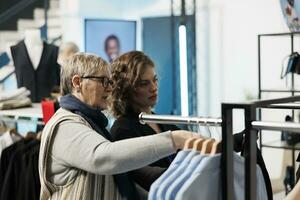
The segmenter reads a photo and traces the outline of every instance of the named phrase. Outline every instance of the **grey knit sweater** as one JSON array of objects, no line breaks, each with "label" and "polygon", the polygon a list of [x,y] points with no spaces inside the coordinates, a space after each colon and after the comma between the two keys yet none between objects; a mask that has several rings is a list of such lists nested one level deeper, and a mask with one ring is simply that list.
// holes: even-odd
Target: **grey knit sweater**
[{"label": "grey knit sweater", "polygon": [[171,137],[170,132],[167,132],[151,136],[142,137],[114,142],[109,141],[93,130],[88,123],[80,116],[63,109],[59,109],[45,127],[43,132],[40,151],[39,168],[41,184],[41,199],[70,199],[74,200],[81,199],[108,199],[116,200],[121,198],[114,183],[112,175],[129,171],[148,165],[153,162],[176,152]]}]

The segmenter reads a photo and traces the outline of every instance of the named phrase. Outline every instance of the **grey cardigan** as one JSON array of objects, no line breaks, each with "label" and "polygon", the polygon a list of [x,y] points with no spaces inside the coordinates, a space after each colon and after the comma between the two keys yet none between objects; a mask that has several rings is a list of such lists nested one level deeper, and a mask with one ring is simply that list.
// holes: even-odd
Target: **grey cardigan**
[{"label": "grey cardigan", "polygon": [[145,166],[171,154],[175,153],[174,145],[169,131],[164,133],[143,137],[112,142],[109,141],[93,130],[88,123],[83,118],[64,109],[59,109],[47,124],[44,129],[41,142],[39,164],[39,169],[41,184],[41,199],[75,199],[121,199],[111,175],[121,173],[139,168]]}]

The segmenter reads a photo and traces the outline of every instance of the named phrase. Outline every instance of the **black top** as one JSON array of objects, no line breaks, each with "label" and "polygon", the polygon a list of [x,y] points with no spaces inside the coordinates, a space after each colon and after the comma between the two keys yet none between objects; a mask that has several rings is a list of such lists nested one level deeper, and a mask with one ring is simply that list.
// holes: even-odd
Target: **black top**
[{"label": "black top", "polygon": [[[138,113],[131,112],[124,116],[117,119],[114,123],[111,129],[111,133],[114,141],[144,136],[147,136],[157,134],[150,126],[146,124],[144,125],[139,122],[138,117]],[[160,175],[164,173],[171,163],[174,156],[170,156],[159,160],[145,167],[129,172],[131,178],[138,184],[146,190],[149,191],[151,185]],[[179,129],[176,125],[157,124],[162,132],[170,130],[177,130]]]},{"label": "black top", "polygon": [[17,200],[39,200],[40,194],[40,183],[38,167],[38,161],[40,144],[39,141],[36,145],[29,150],[24,153],[22,157],[22,163],[26,163],[26,166],[23,167],[20,174],[21,174],[17,193]]},{"label": "black top", "polygon": [[50,93],[54,86],[59,85],[60,73],[60,67],[57,62],[58,52],[58,47],[44,42],[43,45],[43,49],[40,61],[36,70],[34,68],[30,59],[24,40],[23,40],[16,45],[11,47],[11,51],[14,64],[18,87],[26,87],[31,92],[30,97],[33,102],[41,102],[42,98],[50,96]]},{"label": "black top", "polygon": [[0,198],[1,196],[2,189],[4,186],[4,180],[7,173],[12,156],[17,149],[21,148],[30,142],[32,141],[30,140],[21,140],[11,145],[3,150],[2,153],[0,161]]},{"label": "black top", "polygon": [[[7,169],[6,172],[1,193],[1,197],[0,199],[4,200],[17,199],[27,199],[29,198],[25,198],[25,193],[21,194],[17,193],[21,191],[19,187],[25,187],[25,185],[29,184],[33,184],[32,179],[28,183],[25,179],[25,176],[30,174],[32,176],[31,169],[27,170],[28,164],[29,159],[23,159],[23,157],[26,153],[32,151],[30,150],[40,143],[36,140],[30,140],[27,142],[23,142],[22,145],[18,144],[17,143],[17,147],[11,155],[10,157],[10,161]],[[25,183],[24,185],[22,184],[22,185],[19,183]],[[20,196],[20,198],[16,197]],[[36,165],[38,164],[37,162]],[[35,194],[30,194],[33,195]]]}]

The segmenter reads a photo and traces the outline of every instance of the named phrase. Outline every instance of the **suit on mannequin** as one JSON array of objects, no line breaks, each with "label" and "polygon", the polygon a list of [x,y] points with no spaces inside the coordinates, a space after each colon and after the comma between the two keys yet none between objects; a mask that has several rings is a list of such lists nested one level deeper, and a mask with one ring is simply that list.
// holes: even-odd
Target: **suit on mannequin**
[{"label": "suit on mannequin", "polygon": [[11,47],[12,58],[13,58],[17,80],[18,87],[25,87],[31,91],[30,99],[34,102],[40,102],[44,97],[48,97],[52,89],[55,85],[59,85],[59,79],[60,67],[57,62],[58,52],[58,47],[47,43],[43,41],[40,36],[40,31],[37,29],[33,29],[25,31],[25,39],[21,41],[16,45]]}]

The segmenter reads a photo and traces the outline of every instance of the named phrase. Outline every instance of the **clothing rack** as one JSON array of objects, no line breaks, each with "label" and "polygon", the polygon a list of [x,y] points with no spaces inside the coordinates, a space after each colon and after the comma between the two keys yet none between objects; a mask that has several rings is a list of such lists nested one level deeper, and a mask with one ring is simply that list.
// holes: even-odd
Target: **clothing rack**
[{"label": "clothing rack", "polygon": [[[222,193],[224,199],[229,200],[233,200],[233,145],[232,130],[230,133],[223,130],[224,122],[224,117],[228,116],[222,115],[223,120],[219,118],[197,117],[186,117],[182,116],[162,115],[152,115],[141,113],[139,116],[140,123],[145,124],[143,123],[150,122],[154,123],[171,124],[194,124],[208,126],[222,126],[222,150],[221,163],[226,163],[221,166],[222,176],[222,188],[223,186]],[[228,125],[228,124],[227,128],[233,127]],[[225,124],[230,121],[226,120]],[[231,178],[226,178],[229,176]]]},{"label": "clothing rack", "polygon": [[267,130],[290,131],[294,133],[300,133],[300,124],[289,122],[282,123],[280,122],[276,122],[256,121],[256,117],[260,109],[299,109],[299,104],[294,102],[300,102],[300,96],[293,96],[291,97],[255,101],[246,103],[233,104],[227,103],[222,103],[222,134],[223,144],[222,155],[224,164],[222,169],[224,173],[222,177],[223,191],[223,196],[225,200],[233,199],[233,158],[232,153],[233,149],[232,145],[233,141],[232,132],[232,127],[233,123],[232,118],[232,113],[233,109],[244,109],[245,121],[245,176],[245,200],[256,200],[256,146],[257,134],[256,129],[261,130]]},{"label": "clothing rack", "polygon": [[300,96],[294,96],[292,97],[256,101],[245,103],[222,103],[221,107],[222,109],[222,118],[188,117],[165,115],[149,115],[142,112],[139,117],[141,123],[149,122],[158,123],[194,124],[209,126],[221,126],[222,130],[222,152],[221,161],[222,195],[223,199],[228,200],[234,199],[233,184],[233,126],[232,113],[234,109],[243,109],[245,117],[245,200],[256,200],[256,151],[257,130],[269,130],[290,131],[296,133],[300,133],[300,124],[287,122],[284,123],[278,122],[256,121],[257,110],[262,108],[283,109],[292,109],[299,108],[299,104],[293,102],[300,101]]}]

